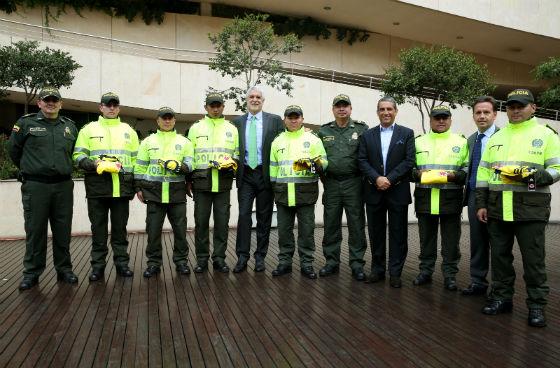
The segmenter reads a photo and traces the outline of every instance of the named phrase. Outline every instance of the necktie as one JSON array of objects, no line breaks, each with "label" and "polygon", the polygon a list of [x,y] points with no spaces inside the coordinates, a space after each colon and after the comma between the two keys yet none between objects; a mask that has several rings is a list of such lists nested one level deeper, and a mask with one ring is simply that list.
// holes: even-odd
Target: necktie
[{"label": "necktie", "polygon": [[258,164],[257,145],[257,136],[256,117],[252,116],[250,120],[249,129],[248,152],[248,164],[252,169],[256,168]]},{"label": "necktie", "polygon": [[482,139],[485,135],[478,133],[473,150],[471,160],[471,169],[469,179],[469,188],[473,191],[476,187],[476,180],[478,167],[481,159],[482,151],[481,153],[482,147]]}]

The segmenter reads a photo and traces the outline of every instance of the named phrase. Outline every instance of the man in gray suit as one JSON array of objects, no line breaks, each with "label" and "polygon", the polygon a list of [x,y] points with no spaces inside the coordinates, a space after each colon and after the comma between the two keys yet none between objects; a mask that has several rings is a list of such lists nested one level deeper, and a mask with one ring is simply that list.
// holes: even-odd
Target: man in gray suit
[{"label": "man in gray suit", "polygon": [[471,284],[461,292],[464,295],[485,295],[488,287],[488,283],[487,276],[489,268],[489,238],[486,224],[479,221],[476,215],[475,191],[476,185],[476,176],[479,163],[487,141],[498,129],[494,124],[497,114],[497,104],[495,99],[490,96],[482,96],[477,98],[473,105],[473,118],[478,130],[469,137],[467,142],[469,149],[470,164],[466,182],[465,203],[468,207],[468,213],[470,229],[470,243],[471,251],[470,266]]},{"label": "man in gray suit", "polygon": [[256,229],[257,245],[254,253],[255,263],[255,272],[263,272],[265,268],[264,260],[267,254],[273,209],[273,194],[269,174],[271,144],[275,137],[284,130],[284,124],[280,116],[267,113],[262,111],[264,100],[263,92],[258,87],[252,87],[247,92],[247,113],[234,120],[239,133],[239,143],[240,159],[236,179],[238,190],[239,214],[237,226],[236,252],[238,260],[233,272],[238,273],[245,271],[250,257],[253,202],[256,200],[256,215],[257,225]]}]

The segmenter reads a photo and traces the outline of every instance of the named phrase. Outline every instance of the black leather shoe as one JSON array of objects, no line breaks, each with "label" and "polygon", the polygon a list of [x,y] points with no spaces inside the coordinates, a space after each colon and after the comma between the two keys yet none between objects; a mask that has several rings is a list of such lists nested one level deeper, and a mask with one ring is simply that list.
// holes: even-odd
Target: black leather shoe
[{"label": "black leather shoe", "polygon": [[456,282],[456,279],[453,277],[448,277],[444,279],[444,288],[449,291],[457,291],[458,289]]},{"label": "black leather shoe", "polygon": [[116,274],[122,277],[132,277],[134,273],[132,272],[134,271],[130,270],[128,266],[124,266],[120,267],[116,267]]},{"label": "black leather shoe", "polygon": [[264,272],[266,269],[265,265],[264,260],[260,259],[261,260],[255,260],[255,265],[254,272]]},{"label": "black leather shoe", "polygon": [[366,279],[366,275],[363,270],[362,268],[357,268],[352,270],[352,277],[357,281],[365,281]]},{"label": "black leather shoe", "polygon": [[540,308],[531,308],[529,309],[528,318],[528,325],[532,327],[545,327],[546,325],[546,321],[544,313],[544,310]]},{"label": "black leather shoe", "polygon": [[301,269],[301,274],[306,277],[310,279],[316,279],[317,277],[317,275],[314,270],[312,266],[306,266],[302,268]]},{"label": "black leather shoe", "polygon": [[247,267],[247,262],[244,260],[239,260],[235,266],[233,270],[234,273],[240,273],[245,271]]},{"label": "black leather shoe", "polygon": [[215,263],[213,263],[213,269],[218,272],[223,273],[229,273],[230,269],[225,263],[221,263],[217,262]]},{"label": "black leather shoe", "polygon": [[401,288],[402,286],[402,282],[400,277],[398,276],[390,276],[390,282],[389,282],[391,287],[396,288]]},{"label": "black leather shoe", "polygon": [[177,273],[183,275],[188,275],[192,272],[191,271],[189,267],[188,264],[184,263],[182,263],[178,265],[177,264],[176,269]]},{"label": "black leather shoe", "polygon": [[513,304],[511,300],[487,300],[486,305],[482,308],[482,313],[488,315],[495,315],[505,313],[512,313]]},{"label": "black leather shoe", "polygon": [[487,286],[486,286],[482,284],[475,283],[471,283],[468,287],[462,290],[462,295],[469,296],[482,295],[486,295],[487,290]]},{"label": "black leather shoe", "polygon": [[155,275],[160,273],[161,270],[160,267],[151,265],[153,266],[148,266],[146,270],[144,271],[143,276],[145,278],[149,278]]},{"label": "black leather shoe", "polygon": [[432,282],[432,278],[431,275],[420,273],[413,281],[413,285],[418,286],[424,285]]},{"label": "black leather shoe", "polygon": [[198,263],[194,269],[194,272],[197,273],[202,273],[206,271],[208,267],[207,263]]},{"label": "black leather shoe", "polygon": [[36,285],[38,284],[38,278],[36,277],[31,277],[25,276],[19,285],[18,289],[22,291],[30,289]]},{"label": "black leather shoe", "polygon": [[375,283],[380,282],[385,280],[386,278],[385,274],[373,273],[372,273],[367,277],[366,282],[367,283]]},{"label": "black leather shoe", "polygon": [[78,282],[78,277],[71,271],[67,271],[69,272],[65,272],[57,273],[57,281],[62,281],[69,284],[74,284]]},{"label": "black leather shoe", "polygon": [[278,265],[276,269],[272,271],[272,276],[277,277],[277,276],[281,276],[292,272],[292,266],[290,265]]},{"label": "black leather shoe", "polygon": [[324,267],[320,269],[319,274],[319,276],[324,277],[336,274],[339,272],[339,266],[337,265],[325,265]]},{"label": "black leather shoe", "polygon": [[93,270],[89,276],[89,281],[91,282],[95,282],[101,280],[104,276],[104,272],[99,270]]}]

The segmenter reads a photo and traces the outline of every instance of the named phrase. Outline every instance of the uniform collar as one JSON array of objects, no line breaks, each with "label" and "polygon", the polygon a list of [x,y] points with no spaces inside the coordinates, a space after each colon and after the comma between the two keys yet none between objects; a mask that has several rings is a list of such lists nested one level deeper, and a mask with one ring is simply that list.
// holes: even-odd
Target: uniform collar
[{"label": "uniform collar", "polygon": [[514,123],[509,122],[508,125],[511,129],[522,129],[527,127],[530,126],[538,124],[537,121],[536,117],[533,117],[523,122],[512,124]]},{"label": "uniform collar", "polygon": [[37,114],[37,119],[47,122],[53,123],[52,122],[58,123],[60,120],[60,114],[54,119],[47,118],[42,112],[40,109],[39,112]]},{"label": "uniform collar", "polygon": [[225,117],[223,116],[222,116],[218,118],[212,118],[207,115],[205,115],[205,120],[214,124],[219,123],[221,123],[225,121]]},{"label": "uniform collar", "polygon": [[353,118],[349,118],[348,124],[344,127],[339,127],[335,120],[330,123],[331,128],[335,128],[344,129],[350,127],[350,128],[354,128],[355,126],[354,121],[351,119]]},{"label": "uniform collar", "polygon": [[305,128],[302,124],[302,126],[299,130],[295,131],[290,131],[286,129],[286,131],[285,131],[289,137],[298,137],[302,135],[305,131]]},{"label": "uniform collar", "polygon": [[156,133],[158,135],[163,136],[167,136],[176,135],[176,130],[174,129],[170,131],[163,131],[159,129],[158,129]]},{"label": "uniform collar", "polygon": [[98,122],[104,125],[117,125],[121,123],[120,118],[121,117],[114,118],[108,119],[110,118],[104,118],[101,114],[98,119]]},{"label": "uniform collar", "polygon": [[450,136],[451,134],[451,129],[449,129],[445,132],[441,133],[437,133],[430,129],[430,132],[427,134],[429,134],[435,138],[439,139],[440,138],[446,138]]}]

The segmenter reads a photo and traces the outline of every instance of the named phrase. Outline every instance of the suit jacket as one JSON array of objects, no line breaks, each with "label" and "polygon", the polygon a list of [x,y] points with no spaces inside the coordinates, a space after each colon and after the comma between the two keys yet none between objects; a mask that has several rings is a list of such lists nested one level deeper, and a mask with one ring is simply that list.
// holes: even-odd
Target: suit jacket
[{"label": "suit jacket", "polygon": [[[476,131],[467,139],[467,143],[469,152],[469,170],[468,170],[465,183],[466,183],[465,188],[464,202],[463,205],[466,206],[468,205],[468,198],[470,194],[470,190],[468,188],[468,184],[470,179],[472,166],[473,165],[472,158],[474,147],[478,133],[478,131]],[[495,129],[494,135],[498,130],[499,132],[499,127],[496,126],[496,131]]]},{"label": "suit jacket", "polygon": [[[270,181],[270,175],[269,171],[270,163],[270,151],[272,142],[277,135],[284,131],[285,126],[280,116],[268,113],[262,111],[263,127],[262,152],[262,172],[267,188],[271,188]],[[237,127],[239,136],[239,146],[240,158],[236,178],[237,187],[241,188],[243,184],[243,177],[245,170],[245,159],[246,141],[245,132],[248,113],[246,113],[238,117],[233,120],[234,125]]]},{"label": "suit jacket", "polygon": [[[384,197],[391,203],[395,205],[406,205],[412,203],[409,180],[410,180],[410,172],[415,163],[415,156],[414,135],[413,130],[403,126],[395,124],[387,155],[385,175],[384,175],[383,160],[379,125],[369,129],[360,136],[358,155],[358,164],[366,182],[364,185],[364,202],[371,204],[378,204]],[[386,176],[391,183],[391,187],[386,191],[382,191],[378,190],[375,184],[376,180],[379,176]]]}]

